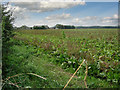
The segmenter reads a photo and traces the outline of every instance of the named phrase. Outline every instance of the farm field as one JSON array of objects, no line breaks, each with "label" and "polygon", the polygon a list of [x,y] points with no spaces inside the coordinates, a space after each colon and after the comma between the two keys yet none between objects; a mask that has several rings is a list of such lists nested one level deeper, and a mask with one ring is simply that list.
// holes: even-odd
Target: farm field
[{"label": "farm field", "polygon": [[103,1],[89,2],[84,0],[80,0],[64,1],[66,0],[59,1],[53,0],[47,1],[35,0],[37,1],[32,0],[28,0],[19,2],[14,0],[5,0],[7,1],[2,0],[0,6],[0,12],[1,10],[0,18],[1,38],[0,36],[1,48],[1,52],[0,54],[1,58],[1,62],[0,66],[2,70],[0,70],[1,87],[0,88],[4,90],[15,89],[34,89],[38,88],[43,89],[43,88],[56,89],[60,89],[64,90],[69,88],[72,89],[76,88],[78,89],[91,88],[104,89],[111,88],[115,88],[120,89],[120,42],[119,19],[119,10],[120,2],[115,1],[111,2],[107,1]]},{"label": "farm field", "polygon": [[[51,29],[45,30],[18,30],[14,32],[15,34],[14,38],[12,38],[11,42],[15,42],[13,47],[11,47],[12,51],[10,51],[16,54],[10,54],[10,61],[13,65],[13,67],[11,67],[13,71],[8,74],[7,76],[11,76],[16,74],[19,73],[25,73],[27,72],[36,73],[48,79],[47,80],[47,81],[42,80],[35,77],[30,76],[26,76],[26,82],[30,82],[28,84],[22,83],[24,84],[20,84],[21,87],[25,85],[34,88],[38,87],[41,88],[49,88],[53,87],[58,88],[63,88],[64,86],[72,75],[77,69],[82,62],[84,60],[85,60],[87,64],[88,70],[86,81],[88,89],[89,88],[120,88],[120,57],[118,37],[118,29],[104,29],[100,28],[102,29],[57,29],[49,30]],[[86,64],[84,63],[78,71],[75,76],[72,80],[68,85],[67,87],[72,88],[85,88],[84,82],[83,81],[85,76],[86,68]],[[20,63],[21,67],[18,67]],[[23,81],[23,78],[19,79]],[[28,79],[31,78],[33,79]]]}]

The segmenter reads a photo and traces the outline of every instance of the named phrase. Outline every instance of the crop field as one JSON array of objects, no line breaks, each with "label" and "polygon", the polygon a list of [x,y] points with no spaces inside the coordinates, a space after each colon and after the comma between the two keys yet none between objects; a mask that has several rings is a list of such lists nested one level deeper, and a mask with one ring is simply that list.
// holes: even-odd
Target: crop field
[{"label": "crop field", "polygon": [[[34,58],[38,57],[37,60],[33,60],[32,65],[31,63],[31,68],[36,66],[32,66],[33,65],[39,66],[39,70],[37,66],[37,71],[41,71],[42,63],[43,62],[38,59],[40,56],[46,63],[50,63],[58,67],[53,67],[55,68],[59,67],[67,73],[71,73],[71,75],[75,72],[83,60],[87,61],[88,71],[86,80],[87,84],[87,87],[91,88],[102,87],[116,87],[118,88],[120,84],[120,56],[118,40],[119,39],[118,34],[118,30],[116,29],[66,29],[55,29],[51,30],[50,29],[46,30],[18,30],[14,32],[15,34],[13,40],[18,41],[24,43],[25,47],[29,49],[30,48],[32,48],[32,52],[24,51],[22,48],[22,44],[20,47],[20,51],[23,50],[24,54],[20,54],[20,58],[25,59],[23,58],[28,58],[25,60],[29,60],[30,55],[26,56],[26,53],[35,53]],[[69,82],[73,84],[68,85],[68,87],[83,87],[80,85],[75,86],[73,85],[75,84],[71,82],[76,82],[77,83],[82,80],[85,75],[86,68],[86,64],[83,64],[76,74],[75,77],[81,77],[81,79],[77,79],[77,81],[73,81]],[[60,82],[59,81],[58,79],[58,83],[61,83],[63,81],[62,85],[60,86],[56,86],[52,85],[55,87],[62,87],[66,84],[70,77],[65,76],[67,77],[66,81],[64,81],[64,77]],[[42,73],[49,72],[47,68],[50,65],[46,65],[46,70],[43,70]],[[58,78],[60,78],[61,76],[58,75]],[[50,86],[46,86],[42,85],[45,87],[49,87]],[[26,65],[24,65],[20,67],[24,67]],[[66,75],[62,74],[62,77]],[[15,46],[12,48],[16,48]]]},{"label": "crop field", "polygon": [[16,31],[17,35],[13,38],[24,41],[26,44],[30,44],[35,45],[38,49],[38,50],[42,48],[43,49],[49,52],[49,55],[59,57],[59,59],[62,54],[63,58],[65,55],[65,60],[63,60],[63,62],[60,60],[57,61],[63,63],[64,61],[68,61],[70,60],[72,64],[73,62],[74,61],[69,58],[74,58],[76,62],[82,59],[86,59],[90,65],[90,63],[92,64],[96,62],[100,64],[102,64],[100,70],[107,68],[113,67],[119,64],[119,62],[118,64],[120,58],[119,53],[118,38],[118,30],[116,29],[80,29],[78,30],[21,30],[17,32]]},{"label": "crop field", "polygon": [[104,1],[96,2],[90,2],[83,0],[75,0],[67,1],[63,0],[60,2],[55,0],[45,1],[39,0],[33,1],[35,0],[27,0],[23,3],[22,1],[20,2],[12,0],[5,0],[7,1],[2,0],[0,6],[0,10],[2,15],[0,15],[0,23],[1,33],[0,38],[1,46],[0,50],[1,50],[0,56],[1,56],[0,72],[1,86],[0,88],[4,90],[10,90],[18,89],[22,90],[27,89],[35,89],[37,88],[42,89],[46,88],[51,89],[63,89],[61,90],[70,89],[85,89],[89,88],[104,89],[115,88],[120,89],[120,37],[118,7],[120,6],[120,2],[102,2]]}]

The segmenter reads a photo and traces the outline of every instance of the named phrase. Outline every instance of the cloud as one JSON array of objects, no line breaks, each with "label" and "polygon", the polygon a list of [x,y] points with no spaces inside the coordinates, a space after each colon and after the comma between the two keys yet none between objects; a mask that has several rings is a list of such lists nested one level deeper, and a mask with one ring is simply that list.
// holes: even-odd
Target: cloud
[{"label": "cloud", "polygon": [[[61,14],[51,15],[39,20],[33,19],[31,19],[19,21],[15,24],[18,26],[23,25],[31,26],[36,25],[47,25],[51,27],[51,26],[55,26],[57,24],[71,25],[80,26],[113,26],[118,25],[118,22],[114,20],[116,18],[115,15],[114,15],[110,17],[105,17],[91,16],[87,16],[82,18],[76,17],[74,17],[68,13],[63,13]],[[110,18],[115,18],[113,19]]]},{"label": "cloud", "polygon": [[111,23],[113,21],[111,20],[106,20],[102,21],[102,23]]},{"label": "cloud", "polygon": [[71,22],[74,26],[75,25],[79,24],[83,22],[80,18],[73,18]]},{"label": "cloud", "polygon": [[[100,18],[96,16],[87,16],[83,18],[74,17],[69,14],[62,13],[64,14],[58,14],[45,17],[45,20],[43,21],[47,20],[47,22],[56,24],[59,23],[60,24],[64,24],[77,25],[84,25],[92,23],[91,24],[91,26],[93,22],[94,24],[95,25],[97,21],[100,22],[98,19]],[[56,23],[56,22],[57,22],[58,23]]]},{"label": "cloud", "polygon": [[12,12],[12,18],[13,16],[15,20],[14,23],[15,26],[19,26],[27,24],[27,21],[30,20],[30,17],[26,9],[27,8],[22,8],[18,6],[14,6],[10,4],[7,5],[7,10],[5,11],[11,10]]},{"label": "cloud", "polygon": [[96,16],[85,16],[87,17],[79,18],[73,18],[71,22],[72,23],[75,25],[83,25],[88,24],[92,22],[96,22],[99,18]]},{"label": "cloud", "polygon": [[[85,2],[84,1],[80,2],[61,2],[51,1],[47,1],[43,0],[45,1],[35,0],[28,0],[30,1],[26,0],[20,0],[22,1],[16,0],[10,0],[10,8],[14,8],[14,11],[13,16],[16,18],[15,21],[17,24],[18,26],[18,24],[20,25],[19,21],[20,23],[21,21],[25,23],[26,22],[28,21],[26,20],[30,21],[27,19],[30,19],[30,13],[39,13],[52,11],[61,9],[65,8],[69,8],[73,7],[77,5],[85,5]],[[51,22],[49,21],[56,20],[65,20],[71,17],[70,14],[66,14],[64,13],[60,15],[53,15],[46,17],[46,20],[50,20],[45,22],[49,24]],[[30,22],[32,23],[31,20]],[[26,24],[28,24],[27,22]]]},{"label": "cloud", "polygon": [[118,15],[116,14],[114,14],[113,17],[114,19],[118,19]]},{"label": "cloud", "polygon": [[41,13],[46,12],[57,10],[67,8],[71,8],[78,5],[85,5],[85,2],[63,2],[59,1],[59,2],[54,1],[53,3],[53,1],[49,1],[49,2],[45,0],[44,1],[36,0],[20,0],[22,1],[16,0],[10,0],[11,4],[10,3],[9,9],[12,8],[14,8],[14,11],[13,16],[18,18],[16,18],[16,23],[14,23],[18,26],[26,24],[26,25],[30,26],[42,24],[46,24],[52,26],[53,26],[58,23],[63,24],[77,25],[81,26],[82,25],[87,25],[85,26],[90,25],[88,26],[93,25],[117,25],[118,21],[117,22],[118,18],[118,16],[119,15],[115,14],[112,16],[105,17],[91,16],[87,16],[82,18],[78,17],[73,17],[72,14],[67,13],[63,13],[59,14],[50,15],[41,19],[40,17],[39,20],[37,20],[31,16],[33,18],[30,18],[30,15],[33,13],[39,13],[43,14]]},{"label": "cloud", "polygon": [[77,23],[81,24],[79,23],[81,23],[93,21],[97,20],[99,18],[96,16],[86,16],[88,17],[80,18],[73,18],[72,21],[74,24]]},{"label": "cloud", "polygon": [[68,14],[62,13],[64,14],[58,15],[60,14],[52,15],[44,18],[47,20],[61,20],[70,19],[72,17],[70,16],[72,15]]},{"label": "cloud", "polygon": [[99,17],[93,16],[88,16],[84,18],[82,19],[84,20],[95,20]]},{"label": "cloud", "polygon": [[11,10],[13,13],[13,17],[17,20],[24,19],[28,19],[29,17],[29,15],[27,13],[25,8],[22,8],[18,6],[13,6],[10,4],[9,3],[7,10],[5,11]]},{"label": "cloud", "polygon": [[118,15],[116,14],[115,14],[111,17],[104,17],[104,20],[114,20],[118,19]]},{"label": "cloud", "polygon": [[[10,0],[9,9],[12,9],[10,8],[14,9],[13,15],[16,19],[15,20],[15,25],[19,26],[25,24],[27,24],[28,25],[27,21],[28,22],[30,21],[31,23],[28,24],[30,25],[31,25],[32,22],[32,21],[35,22],[37,25],[37,22],[36,22],[30,18],[30,13],[40,13],[45,12],[52,11],[65,8],[69,8],[73,7],[77,5],[83,5],[86,3],[84,2],[52,2],[44,1],[40,2],[39,0],[28,0],[30,1],[26,0],[21,0],[19,3],[19,0]],[[60,15],[53,15],[46,17],[46,20],[49,19],[49,21],[42,22],[45,23],[49,24],[51,19],[52,21],[54,17],[54,20],[65,20],[71,17],[71,15],[70,14],[66,14],[64,13]],[[31,20],[27,20],[29,19]]]},{"label": "cloud", "polygon": [[15,4],[13,5],[20,7],[20,8],[24,8],[29,11],[32,12],[37,12],[38,13],[51,11],[60,9],[65,8],[70,8],[77,5],[85,5],[85,2],[55,2],[43,1],[41,2],[37,0],[30,0],[29,2],[25,2],[27,0],[24,0],[24,3],[23,1],[22,3],[23,0],[21,2],[17,2],[17,0],[15,3],[15,0],[12,0],[10,2]]},{"label": "cloud", "polygon": [[71,22],[68,22],[74,25],[83,26],[98,26],[96,25],[100,26],[98,25],[103,26],[107,26],[105,25],[109,26],[110,25],[111,26],[118,25],[118,15],[116,14],[112,15],[114,16],[108,17],[103,17],[91,16],[87,16],[83,18],[73,18]]},{"label": "cloud", "polygon": [[118,22],[118,16],[119,15],[115,14],[111,17],[105,17],[102,19],[102,23],[107,23],[116,24],[117,26]]},{"label": "cloud", "polygon": [[71,0],[8,0],[11,2],[65,2],[63,3],[68,2],[74,2],[72,3],[77,2],[78,2],[82,5],[85,5],[85,0],[73,0],[75,1]]},{"label": "cloud", "polygon": [[105,20],[110,19],[112,18],[110,17],[104,17],[103,19]]}]

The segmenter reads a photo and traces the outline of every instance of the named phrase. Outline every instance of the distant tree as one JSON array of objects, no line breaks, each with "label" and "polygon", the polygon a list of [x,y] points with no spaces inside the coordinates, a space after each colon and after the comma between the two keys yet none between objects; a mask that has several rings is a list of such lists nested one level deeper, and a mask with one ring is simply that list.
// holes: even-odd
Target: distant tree
[{"label": "distant tree", "polygon": [[61,29],[61,24],[58,24],[54,27],[57,29]]},{"label": "distant tree", "polygon": [[75,29],[75,26],[72,25],[71,28],[74,29]]},{"label": "distant tree", "polygon": [[39,27],[37,26],[33,26],[33,29],[39,29]]},{"label": "distant tree", "polygon": [[29,29],[31,28],[25,25],[21,25],[23,26],[19,27],[19,29]]},{"label": "distant tree", "polygon": [[49,29],[48,25],[44,25],[46,29]]},{"label": "distant tree", "polygon": [[58,29],[64,29],[64,26],[60,24],[56,24],[55,28]]},{"label": "distant tree", "polygon": [[31,26],[30,29],[33,29]]},{"label": "distant tree", "polygon": [[71,25],[73,26],[69,25],[66,25],[56,24],[55,28],[58,29],[75,29],[75,26]]},{"label": "distant tree", "polygon": [[33,29],[48,29],[50,28],[46,25],[41,25],[43,26],[33,26]]},{"label": "distant tree", "polygon": [[45,26],[42,25],[40,28],[42,29],[46,29]]}]

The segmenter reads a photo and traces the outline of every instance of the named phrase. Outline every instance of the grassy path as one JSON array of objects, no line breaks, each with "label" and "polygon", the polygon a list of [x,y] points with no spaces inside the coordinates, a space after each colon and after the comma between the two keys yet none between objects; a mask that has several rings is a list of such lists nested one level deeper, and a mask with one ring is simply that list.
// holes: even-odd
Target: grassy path
[{"label": "grassy path", "polygon": [[[47,62],[48,58],[45,56],[40,56],[37,58],[35,58],[34,63],[36,66],[38,70],[40,70],[41,73],[42,71],[43,76],[44,74],[47,79],[51,79],[52,81],[57,83],[59,86],[57,87],[61,88],[64,87],[64,86],[72,75],[71,73],[66,72],[62,69],[60,69],[62,68],[58,66],[53,64],[48,61]],[[75,76],[71,82],[70,83],[68,87],[69,87],[76,88],[74,87],[80,88],[84,88],[85,87],[83,81],[80,77]],[[52,87],[55,88],[55,86]]]}]

